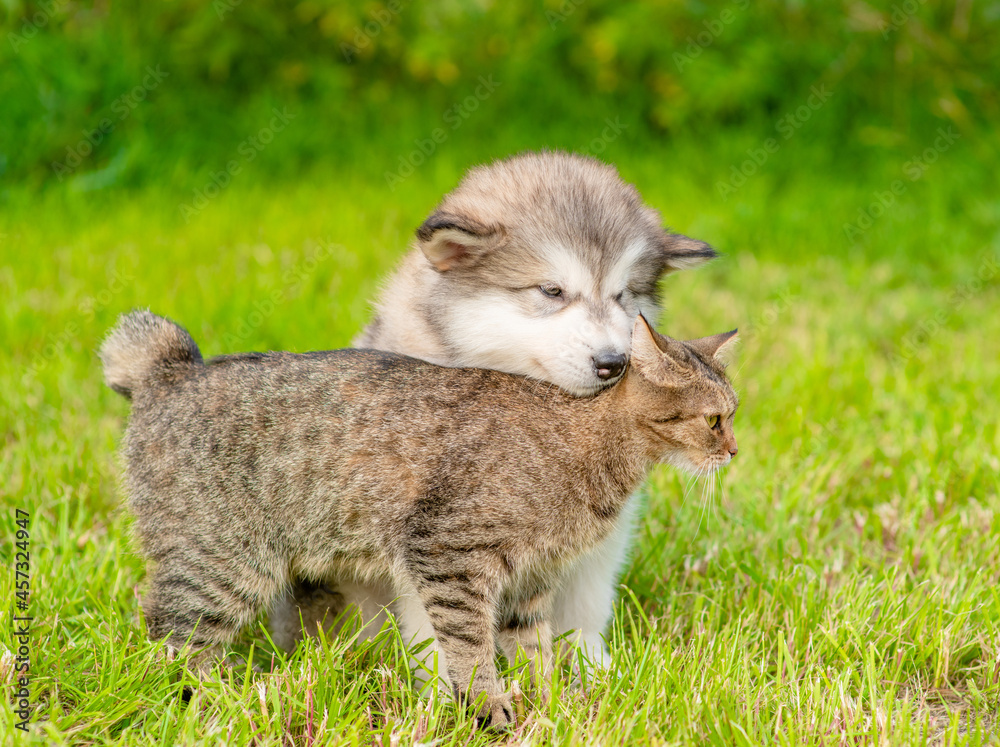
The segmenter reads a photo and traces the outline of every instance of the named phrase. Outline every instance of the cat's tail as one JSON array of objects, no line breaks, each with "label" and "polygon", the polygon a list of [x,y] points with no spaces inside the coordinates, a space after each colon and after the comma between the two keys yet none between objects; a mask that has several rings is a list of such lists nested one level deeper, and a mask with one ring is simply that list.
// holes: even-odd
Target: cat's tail
[{"label": "cat's tail", "polygon": [[122,315],[101,346],[99,354],[103,364],[105,381],[112,389],[128,398],[136,391],[148,386],[184,377],[195,367],[202,365],[202,356],[196,344],[188,332],[174,322],[145,310],[137,310]]}]

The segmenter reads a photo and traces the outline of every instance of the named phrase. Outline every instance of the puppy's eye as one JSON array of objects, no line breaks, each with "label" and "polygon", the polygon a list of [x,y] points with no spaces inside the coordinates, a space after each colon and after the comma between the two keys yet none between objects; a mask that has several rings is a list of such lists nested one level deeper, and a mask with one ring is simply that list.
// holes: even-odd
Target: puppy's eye
[{"label": "puppy's eye", "polygon": [[718,427],[721,421],[719,415],[715,415],[711,416],[706,416],[706,420],[710,428],[714,430]]},{"label": "puppy's eye", "polygon": [[539,286],[540,291],[546,296],[552,298],[561,297],[563,294],[563,290],[555,284],[547,283]]}]

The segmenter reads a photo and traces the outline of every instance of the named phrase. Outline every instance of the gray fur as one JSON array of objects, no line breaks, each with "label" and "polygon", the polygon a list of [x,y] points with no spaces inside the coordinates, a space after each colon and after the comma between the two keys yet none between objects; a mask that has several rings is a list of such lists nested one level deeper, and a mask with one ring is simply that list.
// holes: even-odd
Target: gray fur
[{"label": "gray fur", "polygon": [[[416,357],[439,365],[487,368],[528,376],[555,385],[577,396],[591,396],[610,382],[598,376],[596,361],[609,355],[619,359],[628,357],[631,326],[638,313],[655,320],[660,308],[659,280],[667,273],[702,265],[717,255],[708,244],[664,229],[662,218],[612,166],[582,155],[548,151],[518,155],[471,169],[417,230],[414,245],[379,295],[373,319],[354,344]],[[575,637],[596,664],[603,660],[605,648],[601,636],[611,616],[617,580],[628,554],[637,508],[634,500],[614,531],[590,556],[581,558],[569,581],[557,594],[554,619],[559,634],[574,628]],[[325,599],[310,586],[278,602],[270,617],[276,642],[291,650],[304,630],[312,632],[338,615],[345,604],[359,608],[376,631],[382,618],[376,611],[391,599],[376,587],[354,584],[347,590],[344,579],[330,577],[324,586],[344,592]],[[538,286],[553,281],[566,291],[561,299],[545,298]],[[416,631],[416,621],[403,614],[399,622],[408,634],[427,634],[427,625]]]},{"label": "gray fur", "polygon": [[[584,400],[526,379],[489,370],[442,368],[408,357],[368,350],[230,355],[204,362],[187,333],[172,322],[143,311],[124,316],[100,350],[108,382],[132,397],[132,412],[125,437],[126,485],[142,550],[150,563],[149,588],[143,603],[149,634],[172,645],[223,646],[299,579],[318,582],[331,576],[388,584],[398,596],[415,595],[432,623],[455,693],[471,702],[485,693],[481,716],[495,726],[511,720],[510,700],[497,676],[492,657],[498,643],[513,657],[518,645],[551,663],[551,636],[547,616],[564,568],[609,533],[625,502],[654,462],[666,460],[694,468],[720,465],[736,449],[731,427],[737,401],[714,355],[724,341],[681,343],[654,334],[639,318],[631,367],[617,386]],[[717,434],[703,421],[709,413],[724,416]]]},{"label": "gray fur", "polygon": [[129,398],[136,387],[156,380],[163,381],[169,380],[176,372],[178,366],[186,368],[189,364],[201,361],[201,355],[193,339],[183,328],[148,311],[134,311],[123,318],[102,345],[100,356],[103,363],[106,383],[115,391]]}]

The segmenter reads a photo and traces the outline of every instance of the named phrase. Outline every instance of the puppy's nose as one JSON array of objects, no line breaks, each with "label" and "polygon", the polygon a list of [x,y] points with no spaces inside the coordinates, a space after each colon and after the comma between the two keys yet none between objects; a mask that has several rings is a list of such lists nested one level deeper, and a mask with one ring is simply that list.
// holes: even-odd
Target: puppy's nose
[{"label": "puppy's nose", "polygon": [[627,362],[627,357],[622,354],[611,352],[603,352],[594,356],[593,360],[597,375],[601,379],[606,381],[617,378],[623,371]]}]

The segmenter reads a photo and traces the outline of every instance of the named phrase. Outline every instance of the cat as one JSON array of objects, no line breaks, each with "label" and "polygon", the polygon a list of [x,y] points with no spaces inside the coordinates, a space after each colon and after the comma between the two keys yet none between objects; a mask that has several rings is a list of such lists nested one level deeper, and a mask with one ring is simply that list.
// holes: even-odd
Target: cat
[{"label": "cat", "polygon": [[403,356],[371,350],[230,355],[204,361],[190,335],[175,323],[144,310],[123,315],[100,349],[107,384],[133,402],[124,442],[125,484],[140,546],[151,567],[143,606],[149,635],[176,650],[188,643],[214,654],[285,592],[294,578],[319,579],[332,573],[391,584],[405,620],[433,627],[441,671],[459,701],[477,705],[477,716],[493,728],[512,722],[511,697],[499,679],[494,660],[498,646],[513,660],[519,649],[547,675],[552,663],[550,609],[564,569],[611,531],[626,501],[653,465],[663,460],[688,471],[705,472],[726,465],[738,453],[732,422],[739,402],[718,355],[736,336],[736,331],[684,343],[658,334],[639,315],[632,332],[632,358],[620,382],[590,398],[578,398],[538,381],[490,370],[445,368]]},{"label": "cat", "polygon": [[[615,383],[626,367],[633,324],[639,312],[654,320],[660,313],[660,280],[667,275],[701,266],[718,255],[707,243],[665,229],[661,216],[613,166],[587,156],[556,151],[522,153],[470,169],[417,229],[414,244],[379,292],[372,318],[352,346],[380,349],[451,367],[488,368],[538,379],[578,396],[589,396]],[[612,533],[577,560],[554,599],[552,621],[556,635],[566,633],[592,667],[606,667],[610,661],[603,636],[611,619],[619,579],[630,553],[641,503],[636,497],[622,512]],[[368,635],[380,630],[394,594],[390,587],[336,576],[295,583],[270,613],[272,640],[289,652],[302,637],[330,627],[347,610],[356,609]],[[434,636],[429,626],[415,633],[422,639]]]}]

